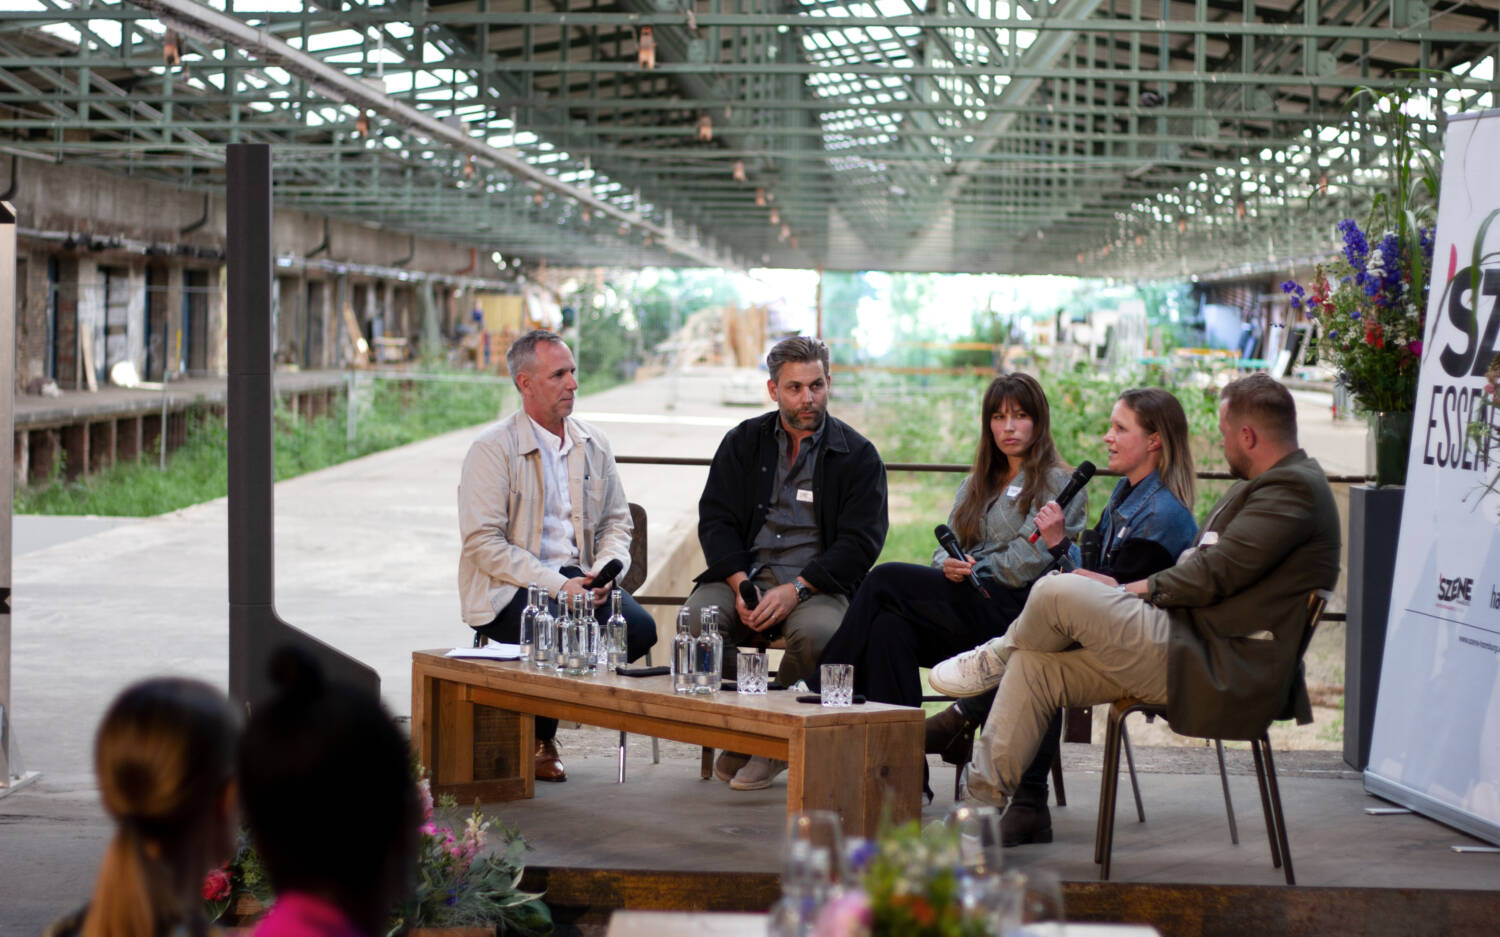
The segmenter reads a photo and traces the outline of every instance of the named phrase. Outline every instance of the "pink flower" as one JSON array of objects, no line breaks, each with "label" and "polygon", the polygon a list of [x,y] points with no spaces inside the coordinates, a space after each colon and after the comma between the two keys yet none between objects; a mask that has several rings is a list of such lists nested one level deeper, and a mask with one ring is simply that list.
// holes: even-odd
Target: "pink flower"
[{"label": "pink flower", "polygon": [[428,778],[422,777],[418,782],[418,790],[422,813],[423,821],[432,821],[434,814],[434,803]]},{"label": "pink flower", "polygon": [[813,930],[814,937],[866,937],[870,934],[873,916],[868,898],[863,891],[852,891],[839,896],[828,902],[820,912]]},{"label": "pink flower", "polygon": [[434,822],[430,820],[421,827],[421,831],[424,835],[433,836],[437,836],[439,829]]},{"label": "pink flower", "polygon": [[229,898],[232,890],[230,874],[227,866],[211,871],[204,880],[201,887],[201,894],[204,899],[210,901],[220,901]]}]

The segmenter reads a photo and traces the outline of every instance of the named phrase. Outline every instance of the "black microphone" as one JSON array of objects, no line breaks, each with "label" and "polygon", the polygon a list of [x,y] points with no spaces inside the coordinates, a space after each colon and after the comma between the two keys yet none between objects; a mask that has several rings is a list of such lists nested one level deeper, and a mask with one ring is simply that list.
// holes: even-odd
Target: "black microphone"
[{"label": "black microphone", "polygon": [[[940,545],[949,556],[960,562],[968,562],[960,547],[954,532],[946,524],[939,524],[933,530]],[[989,599],[990,595],[971,570],[967,577],[970,584],[984,599]]]},{"label": "black microphone", "polygon": [[1096,571],[1099,565],[1101,550],[1101,540],[1100,533],[1094,529],[1087,529],[1082,532],[1080,545],[1081,557],[1080,568],[1091,571]]},{"label": "black microphone", "polygon": [[741,581],[739,588],[740,595],[743,602],[748,609],[753,611],[757,607],[759,599],[759,593],[752,581],[747,578]]},{"label": "black microphone", "polygon": [[[1091,461],[1084,461],[1075,470],[1066,486],[1054,499],[1060,508],[1065,507],[1080,490],[1084,487],[1097,471],[1096,467]],[[1034,529],[1028,538],[1028,543],[1035,543],[1040,535],[1039,529]],[[1027,523],[1035,527],[1035,519]]]},{"label": "black microphone", "polygon": [[597,589],[611,582],[620,572],[623,565],[619,559],[610,559],[592,580],[588,583],[587,588],[592,589]]}]

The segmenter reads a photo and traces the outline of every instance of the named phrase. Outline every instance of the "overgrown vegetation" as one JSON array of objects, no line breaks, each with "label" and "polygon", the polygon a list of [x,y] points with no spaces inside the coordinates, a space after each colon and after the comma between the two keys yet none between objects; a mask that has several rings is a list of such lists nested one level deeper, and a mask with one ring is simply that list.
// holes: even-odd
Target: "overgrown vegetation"
[{"label": "overgrown vegetation", "polygon": [[[275,415],[275,476],[279,481],[375,452],[495,419],[502,405],[502,388],[512,404],[514,391],[496,384],[453,382],[411,382],[365,379],[358,394],[357,434],[353,442],[346,441],[347,411],[343,400],[324,417],[306,420],[279,405]],[[227,494],[228,432],[224,421],[201,411],[190,416],[187,443],[168,455],[165,471],[158,468],[154,450],[142,459],[72,483],[62,481],[62,465],[56,465],[51,485],[39,490],[18,492],[13,505],[16,513],[70,515],[151,516],[221,497]]]},{"label": "overgrown vegetation", "polygon": [[[979,409],[987,379],[978,378],[926,378],[914,381],[869,382],[840,397],[841,412],[852,411],[887,461],[971,463],[980,428]],[[1140,383],[1081,374],[1043,375],[1042,380],[1050,401],[1054,437],[1064,459],[1074,466],[1086,458],[1104,467],[1102,437],[1111,408],[1122,390]],[[879,561],[927,562],[934,547],[932,527],[947,518],[961,474],[894,472],[889,476],[891,528]],[[1226,467],[1219,444],[1216,397],[1199,389],[1173,388],[1187,413],[1197,471],[1223,471]],[[1194,513],[1202,518],[1227,487],[1227,482],[1199,482]],[[1114,479],[1101,477],[1089,487],[1089,525],[1096,523]]]}]

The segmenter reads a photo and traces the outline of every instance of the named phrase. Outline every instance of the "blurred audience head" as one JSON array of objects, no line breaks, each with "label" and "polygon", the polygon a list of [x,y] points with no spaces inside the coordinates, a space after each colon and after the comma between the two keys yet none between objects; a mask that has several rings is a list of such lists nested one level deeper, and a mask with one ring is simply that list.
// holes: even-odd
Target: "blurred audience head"
[{"label": "blurred audience head", "polygon": [[240,747],[241,794],[248,826],[277,895],[297,892],[321,897],[337,905],[364,934],[384,933],[389,908],[408,892],[419,838],[420,807],[407,743],[375,696],[357,687],[327,682],[315,660],[301,652],[285,647],[271,657],[271,676],[276,689],[272,697],[254,707]]},{"label": "blurred audience head", "polygon": [[207,873],[227,859],[232,851],[237,824],[234,770],[239,724],[237,714],[224,694],[204,682],[179,678],[153,678],[125,689],[107,710],[95,738],[95,763],[102,804],[118,827],[102,861],[99,878],[81,928],[82,937],[154,937],[180,926],[195,934],[205,931],[199,889]]}]

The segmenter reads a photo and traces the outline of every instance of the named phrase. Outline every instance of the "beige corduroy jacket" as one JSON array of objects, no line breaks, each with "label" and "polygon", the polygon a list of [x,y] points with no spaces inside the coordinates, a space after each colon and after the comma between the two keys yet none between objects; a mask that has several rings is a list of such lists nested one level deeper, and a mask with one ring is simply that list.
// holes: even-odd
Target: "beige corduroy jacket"
[{"label": "beige corduroy jacket", "polygon": [[[523,411],[518,411],[484,432],[472,445],[464,461],[458,492],[458,513],[461,542],[458,582],[463,618],[473,628],[490,623],[520,589],[536,582],[554,596],[567,578],[539,560],[544,512],[542,455],[531,423]],[[608,440],[598,428],[569,416],[564,423],[574,445],[567,458],[573,526],[582,568],[592,574],[613,558],[622,562],[621,579],[629,568],[632,527],[628,504]]]}]

